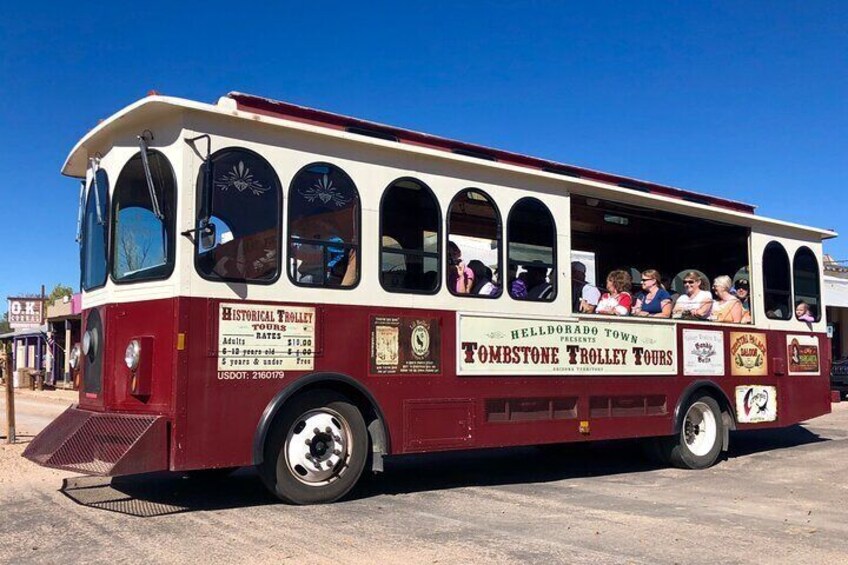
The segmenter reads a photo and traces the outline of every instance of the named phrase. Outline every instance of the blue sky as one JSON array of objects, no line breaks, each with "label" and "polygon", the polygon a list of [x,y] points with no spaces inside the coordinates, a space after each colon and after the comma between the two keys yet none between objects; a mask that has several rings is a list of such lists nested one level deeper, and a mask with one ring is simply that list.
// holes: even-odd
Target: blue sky
[{"label": "blue sky", "polygon": [[74,241],[78,183],[59,174],[60,165],[76,141],[99,120],[155,89],[165,94],[211,102],[234,89],[409,128],[741,200],[758,205],[758,214],[838,230],[844,237],[825,243],[825,252],[848,260],[848,10],[843,2],[428,2],[405,8],[399,3],[268,3],[271,7],[255,8],[249,3],[100,3],[30,2],[5,5],[0,28],[0,150],[3,250],[0,262],[0,297],[39,290],[39,285],[78,284],[78,248]]}]

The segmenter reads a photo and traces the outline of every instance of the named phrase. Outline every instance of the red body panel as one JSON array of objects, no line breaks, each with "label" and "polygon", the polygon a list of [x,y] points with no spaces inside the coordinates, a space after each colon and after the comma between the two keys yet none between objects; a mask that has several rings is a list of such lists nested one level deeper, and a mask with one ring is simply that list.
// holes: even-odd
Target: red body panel
[{"label": "red body panel", "polygon": [[[334,372],[351,376],[373,395],[385,419],[392,454],[403,453],[662,435],[673,433],[674,411],[681,394],[696,380],[710,380],[722,389],[732,405],[736,385],[758,384],[778,387],[778,418],[776,422],[739,425],[740,429],[785,426],[829,412],[829,341],[819,334],[821,369],[818,376],[789,376],[786,372],[786,332],[768,332],[751,328],[725,328],[725,351],[729,351],[730,331],[752,330],[767,333],[770,374],[762,378],[730,377],[730,354],[726,355],[726,376],[704,379],[679,376],[492,377],[456,375],[456,312],[331,305],[316,306],[316,354],[312,371],[286,372],[285,378],[272,380],[218,380],[217,372],[218,299],[180,298],[102,307],[106,330],[103,394],[94,400],[81,393],[81,408],[166,415],[171,422],[170,468],[174,470],[251,465],[254,436],[263,413],[276,394],[303,376],[317,372]],[[441,374],[370,375],[370,325],[372,316],[414,316],[440,320]],[[490,399],[530,399],[574,398],[577,406],[570,417],[535,421],[487,421],[486,401]],[[150,397],[134,397],[129,390],[130,374],[122,358],[129,339],[153,336],[152,385]],[[615,416],[601,417],[591,409],[593,397],[625,398],[630,396],[664,398],[663,409],[652,415],[628,415],[625,409]],[[178,333],[185,333],[185,350],[177,351]],[[683,328],[706,328],[702,325],[677,325],[679,345]],[[589,434],[581,433],[579,422],[589,421]],[[678,375],[682,375],[682,355],[678,355]]]}]

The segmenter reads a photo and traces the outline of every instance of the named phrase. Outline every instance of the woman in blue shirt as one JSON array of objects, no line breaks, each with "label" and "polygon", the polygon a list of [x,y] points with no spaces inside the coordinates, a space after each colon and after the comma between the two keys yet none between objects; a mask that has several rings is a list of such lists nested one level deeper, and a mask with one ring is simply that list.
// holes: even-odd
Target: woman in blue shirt
[{"label": "woman in blue shirt", "polygon": [[660,273],[652,269],[642,271],[641,278],[642,291],[637,296],[636,304],[633,309],[633,315],[663,318],[670,318],[672,311],[672,302],[670,294],[662,287]]}]

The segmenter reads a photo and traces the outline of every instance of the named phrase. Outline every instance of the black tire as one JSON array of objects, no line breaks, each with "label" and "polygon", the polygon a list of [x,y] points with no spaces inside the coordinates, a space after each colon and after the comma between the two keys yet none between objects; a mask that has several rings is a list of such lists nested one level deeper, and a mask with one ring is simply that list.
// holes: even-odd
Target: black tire
[{"label": "black tire", "polygon": [[266,443],[263,463],[259,467],[260,476],[271,492],[284,502],[299,505],[329,503],[337,500],[349,492],[360,478],[368,456],[368,434],[362,414],[345,396],[332,391],[316,390],[297,395],[283,406]]},{"label": "black tire", "polygon": [[684,469],[704,469],[713,465],[717,460],[721,452],[724,433],[724,426],[721,409],[717,401],[712,396],[705,395],[692,399],[686,406],[680,431],[677,435],[665,438],[663,450],[668,460],[673,466]]}]

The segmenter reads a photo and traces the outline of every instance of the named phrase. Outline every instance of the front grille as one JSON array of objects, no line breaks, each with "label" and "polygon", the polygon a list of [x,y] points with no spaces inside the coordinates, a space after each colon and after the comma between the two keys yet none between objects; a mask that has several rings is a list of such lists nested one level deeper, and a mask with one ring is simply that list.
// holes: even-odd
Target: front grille
[{"label": "front grille", "polygon": [[164,417],[151,415],[109,414],[91,412],[70,407],[57,418],[27,446],[23,456],[43,466],[95,475],[121,475],[167,469],[167,425]]}]

